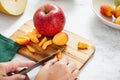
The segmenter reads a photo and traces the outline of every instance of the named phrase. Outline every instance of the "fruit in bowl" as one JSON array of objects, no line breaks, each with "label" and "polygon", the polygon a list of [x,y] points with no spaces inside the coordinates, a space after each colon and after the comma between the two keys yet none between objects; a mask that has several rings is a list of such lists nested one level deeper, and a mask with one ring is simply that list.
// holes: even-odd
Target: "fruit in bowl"
[{"label": "fruit in bowl", "polygon": [[[120,25],[120,5],[116,5],[118,6],[115,5],[115,8],[113,5],[106,4],[102,4],[100,7],[100,13],[105,16],[108,17],[110,17],[112,19],[113,23]],[[118,17],[119,17],[119,18],[118,19]]]},{"label": "fruit in bowl", "polygon": [[119,25],[120,25],[120,16],[116,18],[115,23]]},{"label": "fruit in bowl", "polygon": [[114,2],[115,6],[116,6],[120,5],[120,0],[114,0]]},{"label": "fruit in bowl", "polygon": [[119,17],[120,15],[120,5],[116,7],[114,11],[114,14],[113,14],[115,18]]},{"label": "fruit in bowl", "polygon": [[113,13],[114,13],[114,9],[112,5],[104,4],[105,5],[101,5],[100,10],[101,14],[103,14],[103,15],[108,17],[112,17]]},{"label": "fruit in bowl", "polygon": [[35,28],[37,29],[39,33],[45,36],[53,36],[57,33],[62,31],[64,27],[65,23],[65,17],[62,9],[58,6],[54,4],[49,3],[47,4],[46,4],[40,7],[35,13],[33,17],[33,20]]}]

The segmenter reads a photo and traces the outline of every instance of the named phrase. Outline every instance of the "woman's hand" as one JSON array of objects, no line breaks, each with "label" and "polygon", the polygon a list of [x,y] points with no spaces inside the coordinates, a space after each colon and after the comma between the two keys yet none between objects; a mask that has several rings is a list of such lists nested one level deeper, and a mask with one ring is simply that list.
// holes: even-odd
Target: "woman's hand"
[{"label": "woman's hand", "polygon": [[33,61],[12,61],[10,62],[0,63],[0,80],[24,80],[26,76],[24,75],[19,74],[15,74],[11,76],[8,76],[8,72],[9,73],[13,72],[18,71],[18,68],[23,67],[29,67],[35,64]]},{"label": "woman's hand", "polygon": [[56,58],[55,58],[51,60],[46,64],[46,65],[41,68],[36,77],[35,80],[75,80],[79,74],[79,71],[76,66],[75,63],[71,62],[66,58],[63,58],[59,61],[58,62]]}]

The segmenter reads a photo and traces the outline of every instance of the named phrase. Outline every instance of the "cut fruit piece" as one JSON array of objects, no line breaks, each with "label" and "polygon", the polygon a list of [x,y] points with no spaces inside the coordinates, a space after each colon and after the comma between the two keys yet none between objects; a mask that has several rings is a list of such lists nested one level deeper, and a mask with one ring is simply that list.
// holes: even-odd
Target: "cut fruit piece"
[{"label": "cut fruit piece", "polygon": [[47,47],[48,46],[52,44],[52,40],[50,40],[46,41],[42,46],[42,48],[44,51]]},{"label": "cut fruit piece", "polygon": [[40,42],[38,45],[39,45],[40,48],[47,40],[47,37],[44,37]]},{"label": "cut fruit piece", "polygon": [[87,44],[83,42],[78,42],[78,49],[88,49],[88,44]]},{"label": "cut fruit piece", "polygon": [[25,35],[27,35],[33,43],[38,43],[39,41],[35,33],[31,32],[29,32]]},{"label": "cut fruit piece", "polygon": [[28,45],[26,45],[26,46],[30,52],[35,53],[36,51],[32,46]]},{"label": "cut fruit piece", "polygon": [[61,45],[59,46],[64,45],[68,42],[68,34],[64,32],[60,32],[56,34],[53,38],[53,43],[57,45]]},{"label": "cut fruit piece", "polygon": [[62,57],[62,53],[60,51],[56,56],[59,62],[59,59],[60,61]]},{"label": "cut fruit piece", "polygon": [[0,11],[6,14],[17,16],[17,15],[21,15],[24,11],[26,7],[27,3],[27,0],[0,0]]},{"label": "cut fruit piece", "polygon": [[39,38],[43,35],[41,34],[36,30],[38,29],[34,29],[33,28],[32,33],[36,34],[37,38]]},{"label": "cut fruit piece", "polygon": [[17,36],[15,42],[21,45],[25,45],[29,44],[30,40],[31,39],[27,36],[23,35],[24,36]]}]

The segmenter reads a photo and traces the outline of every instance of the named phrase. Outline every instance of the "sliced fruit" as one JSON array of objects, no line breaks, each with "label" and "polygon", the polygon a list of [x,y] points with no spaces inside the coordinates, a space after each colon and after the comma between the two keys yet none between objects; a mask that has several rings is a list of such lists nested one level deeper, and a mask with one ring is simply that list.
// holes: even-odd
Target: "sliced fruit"
[{"label": "sliced fruit", "polygon": [[47,41],[47,37],[45,37],[39,42],[38,46],[40,47]]},{"label": "sliced fruit", "polygon": [[43,35],[41,34],[36,30],[38,29],[34,29],[33,28],[32,33],[36,34],[37,38],[39,38]]},{"label": "sliced fruit", "polygon": [[28,45],[26,45],[26,46],[30,52],[35,53],[36,51],[32,46]]},{"label": "sliced fruit", "polygon": [[27,36],[23,35],[24,36],[17,36],[15,42],[21,45],[25,45],[29,44],[30,40],[31,39]]},{"label": "sliced fruit", "polygon": [[60,61],[62,57],[62,53],[60,51],[56,56],[59,62],[59,59]]},{"label": "sliced fruit", "polygon": [[31,32],[29,32],[25,35],[27,35],[33,43],[38,43],[39,41],[35,33]]},{"label": "sliced fruit", "polygon": [[68,41],[68,34],[64,32],[60,32],[56,34],[53,38],[53,43],[57,45],[65,45]]},{"label": "sliced fruit", "polygon": [[50,40],[46,41],[42,46],[42,48],[44,51],[47,47],[48,46],[52,44],[52,40]]},{"label": "sliced fruit", "polygon": [[6,14],[17,16],[17,15],[21,15],[24,11],[26,7],[27,3],[27,0],[0,0],[0,11]]},{"label": "sliced fruit", "polygon": [[78,49],[88,49],[88,44],[83,42],[78,42]]}]

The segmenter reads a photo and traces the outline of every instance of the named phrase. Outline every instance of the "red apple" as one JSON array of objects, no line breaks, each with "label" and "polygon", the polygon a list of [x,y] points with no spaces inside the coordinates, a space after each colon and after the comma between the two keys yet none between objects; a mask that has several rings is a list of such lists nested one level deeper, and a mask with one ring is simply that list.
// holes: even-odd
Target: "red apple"
[{"label": "red apple", "polygon": [[49,3],[47,4],[46,4],[40,7],[35,13],[33,17],[34,26],[35,26],[39,33],[40,33],[46,36],[52,36],[59,32],[63,30],[65,23],[65,17],[62,9],[56,5],[54,4]]}]

